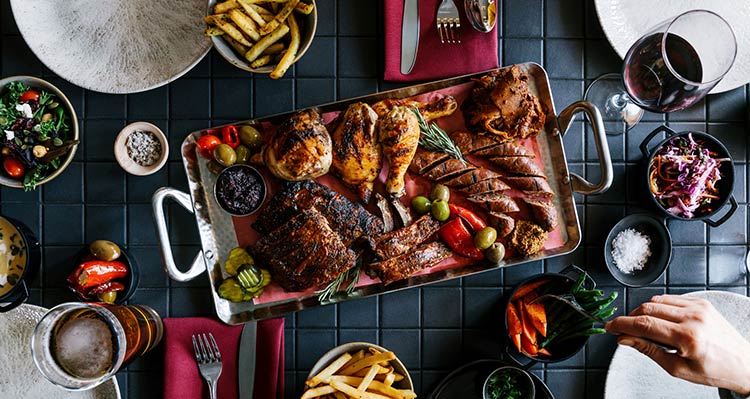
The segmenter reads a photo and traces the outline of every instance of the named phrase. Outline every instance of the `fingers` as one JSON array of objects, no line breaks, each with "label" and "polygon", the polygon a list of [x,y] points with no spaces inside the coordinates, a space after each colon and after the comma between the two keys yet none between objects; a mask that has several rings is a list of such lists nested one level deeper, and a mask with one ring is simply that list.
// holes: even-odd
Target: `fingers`
[{"label": "fingers", "polygon": [[645,302],[633,311],[631,312],[629,316],[651,316],[673,322],[678,323],[688,317],[689,313],[686,308],[657,302]]},{"label": "fingers", "polygon": [[673,322],[655,317],[646,315],[640,315],[638,316],[622,316],[616,318],[605,325],[606,330],[613,334],[619,334],[645,338],[659,342],[666,343],[676,342],[682,333],[679,328],[679,325]]},{"label": "fingers", "polygon": [[659,295],[652,297],[650,301],[655,303],[659,303],[669,305],[683,307],[689,307],[695,305],[696,301],[701,298],[698,298],[687,296],[664,294],[666,295]]},{"label": "fingers", "polygon": [[624,335],[618,338],[618,344],[631,347],[639,351],[653,360],[666,371],[672,375],[677,375],[683,366],[684,366],[685,360],[677,355],[668,353],[652,343],[634,336]]}]

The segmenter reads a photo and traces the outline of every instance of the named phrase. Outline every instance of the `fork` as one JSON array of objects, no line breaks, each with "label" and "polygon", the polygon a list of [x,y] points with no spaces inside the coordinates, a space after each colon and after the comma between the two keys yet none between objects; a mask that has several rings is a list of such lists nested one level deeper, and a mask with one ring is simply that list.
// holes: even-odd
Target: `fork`
[{"label": "fork", "polygon": [[220,352],[213,335],[209,332],[208,337],[204,334],[192,335],[192,341],[194,348],[196,360],[201,374],[209,386],[211,399],[216,399],[217,382],[221,373],[222,368],[222,364]]},{"label": "fork", "polygon": [[458,9],[457,8],[453,0],[442,0],[437,12],[437,29],[440,35],[441,43],[461,43],[460,27],[461,27]]}]

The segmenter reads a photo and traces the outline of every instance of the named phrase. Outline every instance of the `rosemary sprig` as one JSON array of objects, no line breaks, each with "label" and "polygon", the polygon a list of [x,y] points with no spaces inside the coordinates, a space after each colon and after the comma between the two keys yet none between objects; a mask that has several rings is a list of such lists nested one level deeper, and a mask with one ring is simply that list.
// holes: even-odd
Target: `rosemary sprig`
[{"label": "rosemary sprig", "polygon": [[452,157],[466,163],[466,161],[461,151],[451,139],[446,132],[435,123],[428,124],[422,116],[417,107],[412,109],[418,119],[421,132],[419,140],[419,145],[430,151],[443,152],[448,154]]},{"label": "rosemary sprig", "polygon": [[[354,267],[351,268],[338,276],[321,291],[318,294],[318,300],[322,303],[330,301],[336,294],[343,293],[347,295],[351,294],[354,290],[359,280],[362,263],[359,257]],[[341,289],[347,281],[348,283],[345,288]]]}]

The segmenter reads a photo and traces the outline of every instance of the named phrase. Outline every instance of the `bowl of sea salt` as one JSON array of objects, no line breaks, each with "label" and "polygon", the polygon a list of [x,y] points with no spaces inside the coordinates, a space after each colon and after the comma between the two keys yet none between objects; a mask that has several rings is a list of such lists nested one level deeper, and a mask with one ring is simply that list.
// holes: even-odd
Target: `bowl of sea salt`
[{"label": "bowl of sea salt", "polygon": [[605,261],[608,269],[614,278],[623,285],[631,287],[640,287],[648,285],[660,278],[666,270],[671,258],[671,237],[666,224],[666,219],[659,219],[648,214],[634,214],[624,218],[615,225],[609,233],[606,240],[604,250]]},{"label": "bowl of sea salt", "polygon": [[144,176],[152,174],[161,169],[167,161],[169,148],[166,136],[157,126],[147,122],[135,122],[126,126],[121,130],[116,139],[114,145],[114,149],[115,157],[119,165],[127,172],[133,175],[140,176]]}]

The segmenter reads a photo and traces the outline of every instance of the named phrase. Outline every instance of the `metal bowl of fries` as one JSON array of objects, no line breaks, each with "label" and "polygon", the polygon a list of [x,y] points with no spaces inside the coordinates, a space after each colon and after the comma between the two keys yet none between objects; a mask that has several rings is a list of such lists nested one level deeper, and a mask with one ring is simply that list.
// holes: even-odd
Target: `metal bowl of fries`
[{"label": "metal bowl of fries", "polygon": [[393,352],[377,345],[363,342],[352,342],[335,347],[323,355],[315,364],[311,370],[305,383],[306,389],[300,399],[314,398],[326,395],[345,395],[349,397],[372,397],[367,394],[381,395],[376,397],[384,397],[396,399],[411,399],[416,398],[413,383],[406,368]]},{"label": "metal bowl of fries", "polygon": [[211,38],[215,48],[228,62],[241,69],[255,73],[268,73],[272,79],[280,79],[292,65],[305,54],[315,36],[318,14],[314,0],[223,0],[209,0],[208,7],[210,14],[203,19],[208,25],[205,34]]}]

